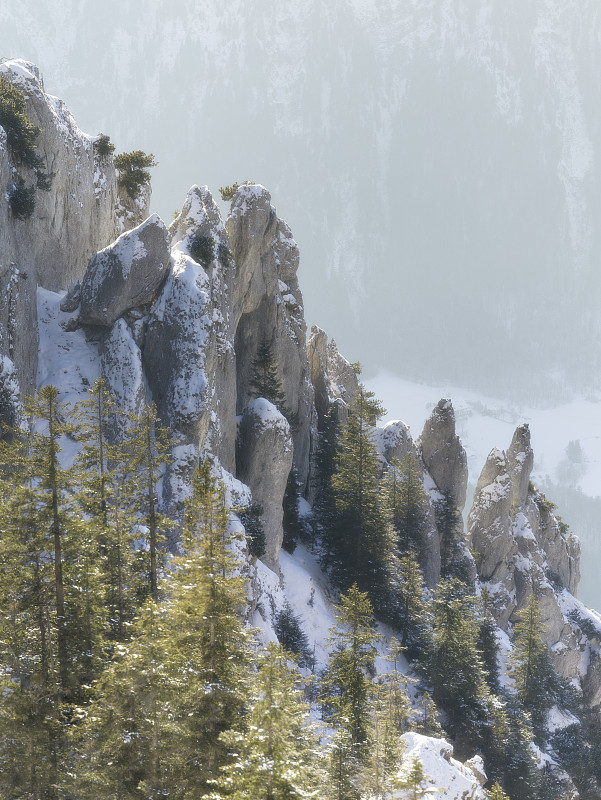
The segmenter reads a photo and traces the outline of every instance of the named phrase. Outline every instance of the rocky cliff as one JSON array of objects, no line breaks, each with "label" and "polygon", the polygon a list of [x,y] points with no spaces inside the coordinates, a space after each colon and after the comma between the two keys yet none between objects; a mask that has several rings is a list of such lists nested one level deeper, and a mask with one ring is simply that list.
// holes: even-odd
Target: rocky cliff
[{"label": "rocky cliff", "polygon": [[[56,346],[90,354],[89,377],[102,373],[121,406],[134,413],[152,400],[173,434],[175,463],[165,487],[165,499],[175,514],[189,473],[201,457],[210,457],[216,471],[226,475],[233,493],[262,505],[266,544],[264,562],[273,573],[279,570],[282,535],[282,501],[293,462],[306,496],[310,496],[310,480],[319,426],[333,404],[344,422],[359,387],[355,370],[321,329],[314,326],[307,345],[302,294],[298,282],[299,251],[289,227],[277,214],[268,191],[262,185],[246,183],[237,189],[225,222],[207,186],[193,186],[169,229],[157,215],[122,214],[113,165],[95,155],[93,139],[81,133],[61,103],[46,95],[35,67],[21,62],[5,62],[0,68],[25,94],[32,119],[45,128],[39,144],[49,168],[57,172],[49,192],[42,194],[31,219],[13,219],[7,195],[0,207],[0,259],[5,290],[1,307],[0,411],[8,421],[18,403],[18,394],[33,389],[37,358],[36,288],[63,290],[76,279],[81,283],[55,298],[55,312],[49,312],[48,292],[40,293],[47,314],[55,313]],[[547,643],[558,673],[581,687],[586,701],[593,708],[601,702],[601,674],[597,618],[574,599],[579,577],[579,545],[542,495],[531,485],[532,451],[528,426],[519,426],[507,451],[493,449],[483,469],[465,531],[460,517],[466,501],[467,458],[457,433],[452,402],[445,398],[438,403],[415,442],[406,424],[396,420],[373,432],[385,467],[410,455],[420,470],[426,498],[423,564],[426,583],[432,590],[458,553],[467,580],[492,595],[497,625],[507,634],[533,591],[540,599]],[[258,350],[268,343],[285,400],[281,409],[254,394],[251,381]],[[10,188],[15,166],[0,129],[0,176]],[[40,361],[39,383],[50,380]],[[89,382],[87,374],[78,381],[81,394]]]}]

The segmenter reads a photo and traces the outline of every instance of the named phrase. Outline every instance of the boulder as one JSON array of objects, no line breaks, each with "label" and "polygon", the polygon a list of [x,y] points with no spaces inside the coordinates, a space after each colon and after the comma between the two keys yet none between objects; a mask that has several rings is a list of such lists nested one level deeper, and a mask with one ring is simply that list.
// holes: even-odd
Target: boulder
[{"label": "boulder", "polygon": [[81,285],[81,298],[80,319],[83,324],[109,327],[128,310],[150,304],[164,280],[170,264],[169,235],[165,225],[158,215],[154,214],[135,229],[121,235],[114,243],[97,253],[91,258]]},{"label": "boulder", "polygon": [[266,542],[266,551],[262,559],[271,570],[279,572],[278,562],[283,536],[283,512],[282,503],[293,458],[293,448],[290,427],[283,415],[268,401],[262,398],[258,398],[247,405],[243,411],[240,423],[237,457],[237,473],[240,480],[250,486],[254,503],[259,503],[263,507],[262,521]]},{"label": "boulder", "polygon": [[389,463],[394,459],[400,462],[408,455],[412,455],[419,463],[420,460],[419,453],[411,435],[409,427],[403,422],[399,420],[394,420],[387,423],[382,427],[376,429],[376,444],[379,451]]},{"label": "boulder", "polygon": [[76,281],[69,286],[69,287],[64,298],[60,304],[60,310],[67,313],[70,313],[74,311],[79,307],[81,299],[81,286],[80,281]]},{"label": "boulder", "polygon": [[426,422],[418,443],[426,469],[432,477],[439,491],[445,495],[450,495],[458,512],[462,511],[465,505],[468,477],[467,456],[455,429],[455,416],[451,400],[441,399]]}]

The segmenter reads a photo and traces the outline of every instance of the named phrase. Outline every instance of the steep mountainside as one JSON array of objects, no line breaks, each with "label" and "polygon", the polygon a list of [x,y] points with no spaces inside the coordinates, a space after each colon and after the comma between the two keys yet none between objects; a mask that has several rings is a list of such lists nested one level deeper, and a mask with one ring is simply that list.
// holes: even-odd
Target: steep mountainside
[{"label": "steep mountainside", "polygon": [[[235,192],[226,222],[207,187],[192,186],[169,229],[156,213],[146,218],[147,190],[140,208],[128,215],[118,197],[117,178],[112,162],[95,157],[93,140],[80,132],[62,104],[45,94],[34,65],[22,61],[2,64],[1,73],[27,96],[27,112],[46,122],[39,149],[58,175],[29,218],[17,220],[9,197],[19,162],[0,138],[0,171],[9,189],[0,208],[0,263],[7,282],[19,275],[26,289],[3,295],[0,325],[4,373],[3,420],[10,422],[21,413],[14,378],[24,393],[31,390],[36,364],[38,386],[55,383],[61,399],[83,398],[94,379],[102,374],[120,406],[135,413],[152,400],[173,436],[173,461],[163,481],[163,508],[177,519],[196,464],[206,458],[228,487],[231,507],[260,503],[266,543],[262,561],[249,557],[250,609],[266,637],[273,636],[272,617],[289,600],[298,604],[299,586],[319,590],[318,602],[302,600],[306,625],[319,632],[323,658],[325,617],[332,614],[332,591],[311,554],[301,547],[294,560],[282,552],[284,499],[293,463],[304,498],[313,499],[317,447],[328,412],[335,409],[342,423],[350,417],[359,389],[355,371],[321,329],[313,327],[308,344],[302,297],[297,278],[299,251],[288,225],[277,214],[268,191],[261,184],[245,183]],[[572,686],[578,703],[598,718],[601,699],[600,616],[578,603],[579,545],[531,482],[532,456],[528,426],[519,426],[507,451],[493,449],[483,469],[465,533],[460,516],[466,501],[467,457],[456,431],[452,402],[443,398],[434,409],[416,442],[403,422],[392,422],[373,433],[384,468],[408,460],[417,466],[419,490],[426,497],[420,565],[430,591],[454,568],[477,594],[488,591],[506,686],[516,625],[534,593],[538,598],[548,653],[558,675]],[[477,778],[478,761],[466,768],[452,758],[448,744],[407,733],[408,753],[421,753],[461,787],[442,796],[483,798]],[[260,348],[268,348],[285,401],[275,404],[258,395],[252,384]],[[555,730],[579,723],[556,709],[547,722]],[[559,770],[567,797],[576,797],[570,779]],[[542,765],[553,758],[538,749]],[[66,289],[77,278],[81,291]]]}]

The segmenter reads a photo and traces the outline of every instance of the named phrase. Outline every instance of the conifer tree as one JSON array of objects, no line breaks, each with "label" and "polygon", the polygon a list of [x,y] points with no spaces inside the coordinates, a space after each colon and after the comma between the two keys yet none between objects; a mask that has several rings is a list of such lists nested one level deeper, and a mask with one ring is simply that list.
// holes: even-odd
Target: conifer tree
[{"label": "conifer tree", "polygon": [[397,533],[399,549],[404,553],[411,547],[422,559],[427,531],[427,515],[428,501],[423,484],[423,471],[416,457],[411,453],[407,453],[402,461],[392,460],[382,482],[382,499],[385,511]]},{"label": "conifer tree", "polygon": [[297,543],[302,533],[302,525],[300,517],[299,505],[301,497],[298,480],[298,474],[294,465],[293,465],[288,476],[286,488],[283,501],[283,536],[282,547],[289,553],[293,553]]},{"label": "conifer tree", "polygon": [[336,729],[337,735],[332,753],[331,776],[339,796],[343,798],[358,797],[358,784],[360,780],[360,769],[365,763],[369,749],[370,719],[370,702],[372,695],[372,677],[374,673],[375,643],[376,638],[372,606],[366,594],[353,585],[346,595],[342,596],[336,615],[336,623],[331,632],[330,642],[333,648],[321,685],[320,691],[324,716]]},{"label": "conifer tree", "polygon": [[249,653],[248,636],[239,616],[246,599],[240,560],[232,540],[222,493],[205,463],[193,477],[193,493],[186,506],[183,539],[186,555],[174,560],[167,600],[160,605],[150,597],[136,625],[136,634],[129,645],[117,647],[121,657],[103,674],[90,707],[81,711],[82,717],[78,730],[79,758],[71,771],[80,797],[98,800],[168,796],[177,800],[200,796],[209,791],[221,768],[229,759],[227,744],[219,737],[244,710]]},{"label": "conifer tree", "polygon": [[484,589],[481,595],[481,599],[482,613],[477,645],[483,664],[485,670],[487,683],[491,692],[495,694],[500,694],[500,683],[498,658],[497,626],[492,615],[492,600],[488,591]]},{"label": "conifer tree", "polygon": [[210,794],[206,800],[219,800],[226,797],[232,800],[306,800],[316,797],[318,790],[323,791],[324,775],[319,762],[318,742],[307,721],[308,707],[303,698],[300,673],[289,661],[289,653],[271,642],[258,660],[258,670],[252,690],[252,698],[244,726],[227,731],[221,737],[232,753],[233,760],[222,769],[222,775],[216,782],[218,790]]},{"label": "conifer tree", "polygon": [[164,531],[169,522],[160,512],[159,485],[170,457],[170,440],[168,431],[160,425],[155,405],[147,406],[131,420],[132,424],[128,427],[127,438],[123,445],[123,457],[125,465],[124,475],[121,479],[127,487],[129,496],[137,498],[133,510],[139,515],[147,533],[147,562],[144,566],[146,581],[141,587],[141,600],[148,596],[158,599],[158,583],[161,555],[160,548],[164,539]]},{"label": "conifer tree", "polygon": [[332,484],[338,463],[338,451],[340,428],[338,408],[337,404],[333,404],[321,421],[320,425],[316,451],[314,480],[315,500],[313,505],[314,537],[320,548],[322,564],[327,571],[330,567],[332,538],[330,532],[334,525],[336,518],[335,495]]},{"label": "conifer tree", "polygon": [[271,344],[267,339],[263,339],[252,364],[252,372],[249,384],[253,396],[265,398],[275,405],[285,417],[286,400],[278,374]]},{"label": "conifer tree", "polygon": [[437,789],[427,785],[428,777],[425,773],[422,761],[417,757],[413,757],[405,774],[399,780],[398,784],[400,789],[404,791],[404,800],[423,800],[424,798],[436,796]]},{"label": "conifer tree", "polygon": [[399,578],[395,594],[396,610],[395,621],[401,630],[401,644],[406,649],[409,658],[414,659],[424,655],[429,641],[429,605],[426,598],[422,575],[414,550],[411,546],[399,557]]},{"label": "conifer tree", "polygon": [[484,668],[477,649],[478,623],[476,598],[466,595],[466,586],[456,579],[440,582],[435,593],[433,603],[434,620],[431,649],[426,668],[429,680],[433,688],[433,700],[446,711],[449,721],[449,728],[461,743],[479,744],[482,740],[486,723],[489,695]]},{"label": "conifer tree", "polygon": [[392,613],[391,605],[392,587],[397,577],[393,529],[386,521],[382,512],[379,487],[380,463],[373,437],[373,427],[383,408],[361,384],[355,400],[349,412],[349,418],[340,438],[337,470],[332,479],[335,504],[335,518],[329,531],[328,549],[330,558],[329,569],[332,579],[343,592],[356,583],[360,591],[368,592],[381,617],[390,617]]},{"label": "conifer tree", "polygon": [[514,627],[515,635],[512,653],[510,658],[511,672],[519,699],[523,707],[530,715],[536,736],[542,740],[545,736],[545,725],[547,713],[553,704],[557,681],[557,677],[552,666],[547,647],[542,637],[542,628],[538,600],[533,592]]},{"label": "conifer tree", "polygon": [[490,790],[486,790],[486,794],[489,800],[510,800],[509,796],[504,792],[501,786],[498,782],[495,782]]}]

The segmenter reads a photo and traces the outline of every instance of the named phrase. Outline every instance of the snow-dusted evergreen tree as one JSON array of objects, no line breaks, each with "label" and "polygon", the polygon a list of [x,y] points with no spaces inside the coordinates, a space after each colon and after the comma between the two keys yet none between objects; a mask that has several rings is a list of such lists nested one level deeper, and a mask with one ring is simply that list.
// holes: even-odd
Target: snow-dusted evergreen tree
[{"label": "snow-dusted evergreen tree", "polygon": [[468,743],[472,746],[478,746],[483,740],[488,717],[489,693],[484,668],[477,647],[478,628],[477,599],[466,594],[466,586],[456,579],[441,582],[435,592],[433,602],[433,629],[430,650],[425,666],[428,679],[433,688],[433,700],[446,712],[448,719],[448,728],[461,744]]},{"label": "snow-dusted evergreen tree", "polygon": [[558,684],[558,679],[550,660],[548,649],[542,637],[542,625],[540,617],[539,603],[534,591],[530,596],[527,604],[521,612],[519,621],[515,623],[514,630],[515,635],[511,657],[511,672],[519,700],[523,707],[530,715],[536,736],[541,740],[546,737],[545,725],[547,713],[553,704]]},{"label": "snow-dusted evergreen tree", "polygon": [[481,618],[477,644],[478,650],[482,659],[488,685],[491,692],[495,694],[500,694],[500,683],[498,655],[497,627],[492,614],[492,600],[488,591],[484,588],[481,595]]},{"label": "snow-dusted evergreen tree", "polygon": [[359,770],[364,764],[369,751],[370,723],[370,704],[373,690],[372,683],[374,668],[376,632],[372,606],[367,595],[354,584],[342,598],[336,612],[336,623],[330,633],[330,643],[333,647],[321,684],[320,692],[324,717],[338,732],[332,759],[332,778],[340,792],[353,792],[360,775]]},{"label": "snow-dusted evergreen tree", "polygon": [[308,722],[308,707],[303,697],[301,677],[296,667],[291,664],[289,652],[271,642],[257,661],[258,670],[252,684],[250,706],[243,725],[226,732],[221,738],[232,755],[232,761],[222,768],[222,774],[216,781],[216,789],[207,796],[206,800],[308,800],[323,794],[326,775],[322,767],[319,742]]},{"label": "snow-dusted evergreen tree", "polygon": [[361,592],[367,592],[380,617],[389,618],[393,615],[392,604],[393,585],[398,578],[394,531],[385,518],[380,501],[380,479],[381,466],[374,440],[374,425],[384,409],[361,384],[349,414],[348,421],[341,434],[339,441],[337,469],[332,478],[335,513],[327,532],[328,542],[326,550],[329,560],[328,571],[340,591],[348,591],[355,583]]},{"label": "snow-dusted evergreen tree", "polygon": [[251,377],[249,381],[252,396],[265,398],[274,404],[285,417],[286,399],[278,373],[271,343],[267,339],[263,339],[258,348],[256,356],[253,360]]},{"label": "snow-dusted evergreen tree", "polygon": [[399,558],[399,578],[395,593],[395,612],[394,621],[400,630],[401,634],[401,643],[407,651],[409,658],[414,659],[424,655],[429,642],[430,616],[430,610],[429,603],[426,597],[422,574],[413,548],[409,547]]},{"label": "snow-dusted evergreen tree", "polygon": [[428,784],[428,777],[425,773],[422,761],[417,757],[412,757],[409,767],[399,778],[398,785],[402,792],[403,800],[423,800],[426,798],[434,798],[439,790],[433,787]]},{"label": "snow-dusted evergreen tree", "polygon": [[382,482],[382,499],[385,511],[397,533],[399,549],[404,552],[411,547],[419,556],[423,556],[427,526],[428,499],[423,486],[423,470],[416,457],[411,453],[407,453],[401,462],[393,458]]},{"label": "snow-dusted evergreen tree", "polygon": [[168,796],[177,800],[206,794],[229,757],[228,747],[219,737],[245,709],[249,657],[248,635],[239,616],[246,600],[245,582],[232,540],[222,494],[205,463],[193,477],[193,493],[186,507],[183,538],[186,554],[175,560],[170,574],[168,599],[159,605],[150,597],[136,625],[136,633],[129,645],[118,648],[118,657],[99,682],[91,705],[82,711],[77,733],[79,758],[70,771],[79,797],[99,799]]}]

